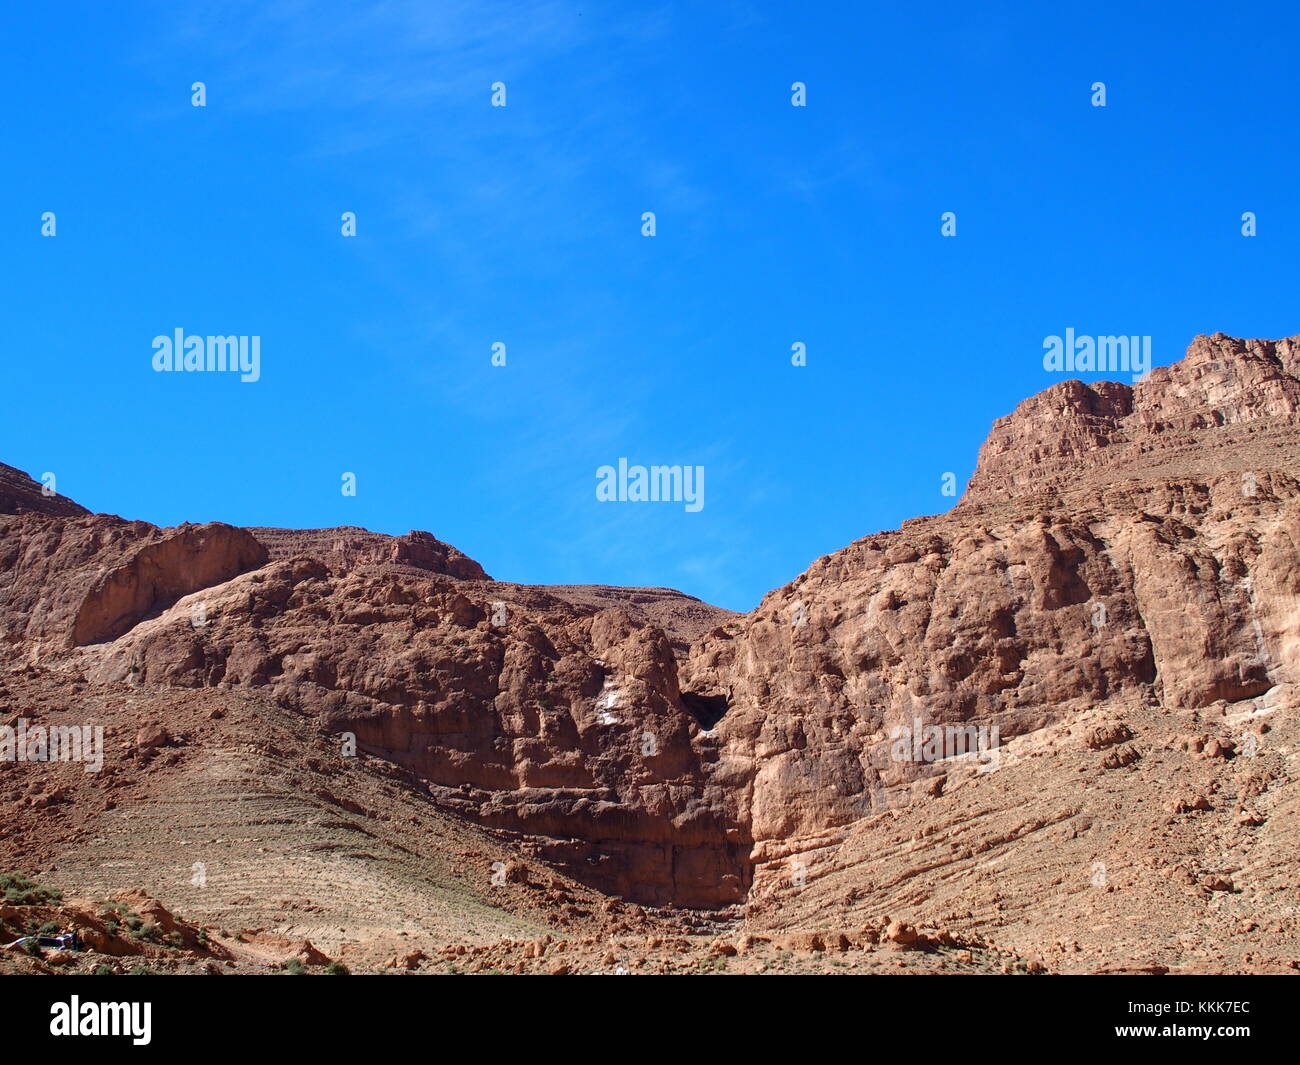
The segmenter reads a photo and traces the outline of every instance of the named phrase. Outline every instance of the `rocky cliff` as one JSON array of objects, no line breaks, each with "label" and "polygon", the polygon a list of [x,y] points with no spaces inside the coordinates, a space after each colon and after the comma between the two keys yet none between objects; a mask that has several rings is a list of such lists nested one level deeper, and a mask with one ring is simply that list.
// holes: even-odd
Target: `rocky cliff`
[{"label": "rocky cliff", "polygon": [[[403,770],[438,810],[511,839],[517,850],[607,894],[661,906],[731,908],[757,927],[879,918],[883,911],[1008,937],[1018,949],[1045,950],[1047,928],[1071,928],[1095,954],[1146,948],[1123,914],[1160,898],[1159,920],[1201,922],[1236,945],[1234,894],[1251,891],[1251,912],[1274,913],[1269,950],[1295,934],[1286,881],[1294,872],[1296,775],[1288,764],[1300,660],[1300,340],[1243,340],[1198,336],[1183,360],[1135,384],[1060,382],[995,422],[965,496],[952,511],[865,538],[823,559],[740,618],[664,589],[545,588],[491,581],[476,562],[424,532],[393,538],[356,529],[290,531],[207,525],[171,529],[14,505],[0,521],[0,632],[13,659],[74,674],[96,689],[248,691],[315,722],[322,735]],[[1112,870],[1111,892],[1093,890],[1097,863]],[[1149,941],[1173,951],[1173,931]]]},{"label": "rocky cliff", "polygon": [[726,697],[729,709],[718,727],[720,745],[746,792],[739,828],[753,838],[757,888],[786,876],[786,857],[839,844],[851,826],[922,794],[937,795],[960,759],[895,757],[894,736],[937,726],[947,736],[997,726],[1001,745],[1110,709],[1121,719],[1149,708],[1175,712],[1256,707],[1255,700],[1273,692],[1275,707],[1288,706],[1300,663],[1300,418],[1300,341],[1236,341],[1221,334],[1194,340],[1185,359],[1132,386],[1063,381],[996,422],[965,496],[952,512],[871,536],[819,561],[792,583],[769,594],[755,612],[696,643],[683,670],[684,687]]}]

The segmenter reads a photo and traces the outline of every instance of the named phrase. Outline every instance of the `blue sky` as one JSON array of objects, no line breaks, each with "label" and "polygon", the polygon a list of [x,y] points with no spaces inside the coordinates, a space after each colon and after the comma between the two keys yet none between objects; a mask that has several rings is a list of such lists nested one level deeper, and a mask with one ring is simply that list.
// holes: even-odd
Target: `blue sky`
[{"label": "blue sky", "polygon": [[[942,474],[966,481],[991,421],[1057,379],[1042,369],[1043,337],[1065,332],[1151,335],[1157,365],[1176,360],[1196,332],[1275,337],[1300,333],[1296,258],[1300,91],[1293,54],[1298,18],[1290,4],[1073,5],[449,3],[55,4],[5,8],[0,235],[7,350],[0,460],[34,473],[56,472],[59,490],[92,508],[150,521],[429,529],[508,581],[668,585],[742,611],[825,553],[912,516],[946,510]],[[152,339],[180,327],[192,334],[260,335],[262,378],[152,372]],[[618,461],[705,466],[706,506],[597,502],[596,468]],[[357,212],[357,237],[340,235],[342,211]],[[957,237],[940,236],[942,212],[957,213]],[[807,83],[807,107],[791,107],[792,82]],[[1092,82],[1107,83],[1107,107],[1091,107]],[[507,107],[489,106],[494,81],[507,84]],[[792,343],[807,344],[808,366],[790,366]],[[1241,236],[1242,212],[1257,214],[1258,236]],[[656,212],[657,235],[641,236],[641,212]],[[206,83],[207,107],[191,106],[192,82]],[[356,497],[339,492],[344,471],[358,475]],[[507,344],[507,366],[489,363],[495,341]],[[40,235],[45,211],[56,213],[57,236]]]}]

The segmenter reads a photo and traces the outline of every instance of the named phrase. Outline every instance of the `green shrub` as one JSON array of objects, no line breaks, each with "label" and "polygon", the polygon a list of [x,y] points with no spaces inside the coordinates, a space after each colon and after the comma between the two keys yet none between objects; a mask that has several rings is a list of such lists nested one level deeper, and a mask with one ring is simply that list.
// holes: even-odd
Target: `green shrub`
[{"label": "green shrub", "polygon": [[0,897],[6,903],[13,905],[41,905],[58,902],[62,897],[61,892],[43,887],[21,873],[14,872],[0,875]]},{"label": "green shrub", "polygon": [[283,965],[283,974],[292,975],[302,975],[306,973],[306,969],[302,962],[296,958],[291,958]]},{"label": "green shrub", "polygon": [[334,961],[325,967],[324,973],[328,975],[351,975],[350,971],[346,965],[339,961]]},{"label": "green shrub", "polygon": [[160,944],[164,942],[160,926],[153,923],[142,923],[137,919],[131,924],[130,937],[138,941]]}]

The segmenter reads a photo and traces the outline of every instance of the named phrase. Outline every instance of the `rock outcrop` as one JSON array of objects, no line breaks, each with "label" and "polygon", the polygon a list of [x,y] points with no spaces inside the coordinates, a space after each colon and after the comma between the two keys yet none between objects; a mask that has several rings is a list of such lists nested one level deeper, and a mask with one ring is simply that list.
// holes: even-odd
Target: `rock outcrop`
[{"label": "rock outcrop", "polygon": [[[237,686],[268,690],[280,704],[315,714],[331,733],[354,735],[362,753],[379,754],[417,773],[442,805],[484,824],[528,835],[535,853],[575,869],[585,881],[644,902],[708,906],[740,901],[745,889],[747,841],[728,829],[727,798],[709,783],[710,742],[679,695],[676,660],[666,634],[655,626],[636,626],[627,613],[612,608],[577,617],[570,603],[534,592],[523,607],[500,586],[468,588],[456,579],[413,572],[402,566],[333,573],[318,559],[302,556],[277,562],[187,597],[111,644],[90,649],[78,665],[98,684],[123,681],[184,687]],[[196,605],[202,603],[203,625],[194,625]]]},{"label": "rock outcrop", "polygon": [[43,484],[37,482],[22,471],[0,462],[0,514],[36,513],[63,516],[78,516],[90,513],[85,508],[71,500],[56,494],[47,494]]},{"label": "rock outcrop", "polygon": [[1013,413],[995,421],[960,507],[965,510],[1018,497],[1042,498],[1053,494],[1081,499],[1102,487],[1117,487],[1130,480],[1149,484],[1179,480],[1203,483],[1236,474],[1237,489],[1273,470],[1296,470],[1300,438],[1300,339],[1242,340],[1219,334],[1195,337],[1181,361],[1154,369],[1136,386],[1106,381],[1090,384],[1068,379],[1022,402]]},{"label": "rock outcrop", "polygon": [[755,862],[817,846],[859,819],[888,808],[919,779],[943,775],[945,761],[896,757],[896,737],[930,727],[959,738],[997,727],[1000,744],[1105,704],[1193,709],[1248,700],[1300,679],[1297,634],[1300,616],[1300,340],[1242,341],[1220,336],[1196,338],[1183,362],[1156,370],[1139,385],[1063,381],[996,422],[965,496],[951,513],[907,522],[899,531],[873,535],[817,562],[793,583],[769,594],[756,612],[699,640],[683,670],[683,686],[726,698],[729,708],[718,727],[721,745],[751,794],[739,827],[755,839]]},{"label": "rock outcrop", "polygon": [[248,530],[266,547],[270,558],[276,560],[304,555],[319,559],[333,572],[344,573],[365,566],[396,565],[466,580],[491,580],[479,564],[452,546],[436,539],[428,532],[414,531],[402,536],[390,536],[355,527],[296,530],[255,527]]},{"label": "rock outcrop", "polygon": [[245,530],[219,523],[162,530],[143,522],[128,522],[109,516],[55,518],[42,514],[28,513],[0,521],[0,633],[6,642],[36,653],[109,641],[124,634],[141,621],[195,591],[220,584],[267,561],[265,548]]}]

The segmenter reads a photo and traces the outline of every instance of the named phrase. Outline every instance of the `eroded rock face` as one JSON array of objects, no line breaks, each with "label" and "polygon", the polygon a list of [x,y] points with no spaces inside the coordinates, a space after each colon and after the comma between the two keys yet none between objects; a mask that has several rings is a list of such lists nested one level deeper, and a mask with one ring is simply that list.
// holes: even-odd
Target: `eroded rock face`
[{"label": "eroded rock face", "polygon": [[452,546],[438,540],[429,532],[415,531],[396,537],[352,527],[330,529],[291,530],[271,528],[253,528],[248,530],[266,546],[271,559],[281,559],[305,555],[320,559],[332,571],[345,572],[364,566],[394,564],[466,580],[491,580],[480,565]]},{"label": "eroded rock face", "polygon": [[224,582],[267,561],[265,549],[247,531],[219,523],[162,530],[143,522],[128,522],[109,516],[61,518],[40,514],[25,514],[0,521],[0,628],[7,642],[39,652],[112,640],[190,592]]},{"label": "eroded rock face", "polygon": [[1152,370],[1147,379],[1133,386],[1114,382],[1064,381],[1022,402],[1012,414],[996,420],[979,456],[978,467],[959,506],[965,509],[1027,495],[1084,496],[1097,486],[1134,478],[1142,481],[1186,479],[1198,483],[1223,473],[1256,474],[1285,467],[1300,448],[1300,338],[1276,340],[1242,340],[1219,334],[1195,337],[1182,361]]},{"label": "eroded rock face", "polygon": [[1240,341],[1218,335],[1196,339],[1185,360],[1134,386],[1064,382],[1029,400],[995,425],[967,494],[955,511],[865,539],[817,562],[793,583],[768,595],[756,612],[696,643],[683,670],[685,688],[726,694],[731,708],[718,726],[722,748],[751,794],[739,827],[754,838],[756,863],[824,844],[858,819],[888,808],[919,779],[943,774],[944,766],[894,757],[892,738],[916,726],[998,728],[1002,743],[1105,703],[1194,709],[1250,699],[1297,679],[1297,626],[1300,622],[1300,512],[1297,341]]},{"label": "eroded rock face", "polygon": [[[552,589],[492,582],[475,562],[423,532],[395,538],[353,529],[291,531],[207,526],[167,530],[113,519],[26,514],[0,519],[0,631],[13,651],[80,670],[90,683],[255,689],[316,718],[328,735],[408,769],[439,808],[514,835],[522,852],[563,865],[577,880],[640,902],[706,907],[777,901],[789,885],[789,858],[816,860],[823,883],[853,867],[902,800],[943,805],[960,736],[1024,745],[1078,719],[1108,736],[1125,737],[1128,718],[1239,705],[1300,682],[1300,510],[1297,341],[1240,341],[1218,335],[1194,341],[1185,360],[1136,385],[1059,383],[996,422],[966,496],[953,511],[863,539],[816,563],[741,619],[718,612],[712,630],[685,647],[714,609],[666,590]],[[1123,738],[1101,744],[1098,772],[1126,772],[1143,764],[1143,747]],[[939,729],[939,749],[922,758],[898,753],[899,730]]]},{"label": "eroded rock face", "polygon": [[141,548],[93,584],[78,610],[73,626],[72,642],[78,646],[111,640],[125,633],[155,611],[192,592],[220,584],[238,574],[257,567],[267,560],[264,547],[246,531],[220,523],[198,526],[184,526]]},{"label": "eroded rock face", "polygon": [[360,530],[241,530],[219,525],[164,530],[107,517],[62,520],[26,514],[0,525],[0,588],[12,642],[39,657],[67,651],[67,662],[97,684],[243,687],[268,691],[281,705],[314,714],[329,733],[353,738],[361,756],[378,755],[417,773],[437,803],[477,822],[521,834],[531,852],[570,867],[586,882],[640,901],[715,906],[739,901],[746,889],[748,842],[734,831],[727,798],[709,787],[710,743],[677,690],[677,661],[669,637],[651,618],[702,628],[730,615],[667,589],[536,588],[492,582],[478,564],[424,532],[395,538]]},{"label": "eroded rock face", "polygon": [[[315,558],[280,560],[221,586],[191,595],[109,646],[95,649],[84,667],[90,679],[193,687],[227,685],[269,688],[279,703],[317,714],[326,729],[417,773],[440,804],[481,823],[528,835],[533,853],[574,868],[576,877],[643,902],[711,906],[740,901],[746,886],[747,840],[731,831],[730,799],[709,782],[710,744],[679,697],[676,660],[664,631],[611,609],[579,616],[569,603],[532,592],[526,605],[491,597],[508,594],[501,585],[482,587],[391,567],[336,574]],[[203,626],[194,626],[196,603],[202,603]]]}]

